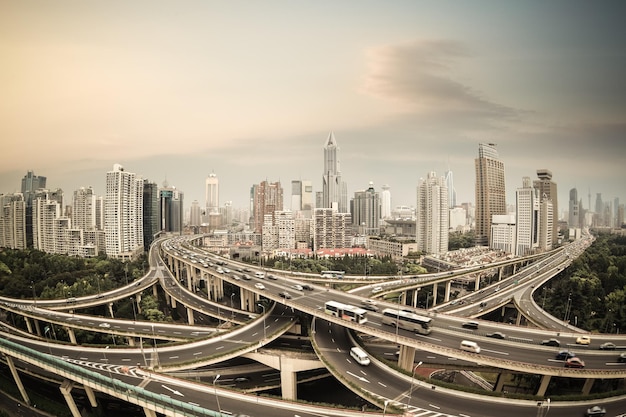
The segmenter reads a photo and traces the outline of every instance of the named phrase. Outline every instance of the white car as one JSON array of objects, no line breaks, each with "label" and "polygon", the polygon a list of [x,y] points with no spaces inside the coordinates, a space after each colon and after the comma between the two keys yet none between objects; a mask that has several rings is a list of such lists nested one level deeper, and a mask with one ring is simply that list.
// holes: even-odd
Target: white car
[{"label": "white car", "polygon": [[587,345],[589,345],[591,341],[591,340],[590,336],[589,336],[583,335],[585,336],[579,336],[576,340],[576,344]]},{"label": "white car", "polygon": [[104,328],[110,328],[110,324],[105,322],[106,323],[103,323],[99,324],[99,327]]},{"label": "white car", "polygon": [[381,286],[377,286],[377,287],[372,288],[371,292],[374,293],[378,293],[383,291],[383,288]]},{"label": "white car", "polygon": [[260,290],[264,290],[265,288],[265,286],[261,283],[255,283],[254,287]]}]

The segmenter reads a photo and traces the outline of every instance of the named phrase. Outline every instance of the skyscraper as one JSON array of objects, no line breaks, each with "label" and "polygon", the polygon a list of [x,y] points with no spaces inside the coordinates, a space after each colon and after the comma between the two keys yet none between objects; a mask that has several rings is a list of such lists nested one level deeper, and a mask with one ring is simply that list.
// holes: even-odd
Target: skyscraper
[{"label": "skyscraper", "polygon": [[143,250],[143,180],[134,173],[126,172],[120,164],[114,164],[112,171],[107,172],[106,177],[105,210],[105,228],[106,252],[109,257],[130,259]]},{"label": "skyscraper", "polygon": [[[540,199],[542,203],[547,200],[551,201],[552,212],[550,216],[553,220],[551,225],[552,229],[549,234],[553,245],[558,236],[558,201],[557,184],[552,181],[552,172],[547,169],[538,169],[537,172],[538,180],[533,181],[533,186],[539,190]],[[550,247],[542,249],[552,249]],[[548,221],[546,218],[544,221]]]},{"label": "skyscraper", "polygon": [[219,214],[219,182],[216,174],[212,172],[207,178],[205,182],[205,199],[206,215],[215,214]]},{"label": "skyscraper", "polygon": [[493,215],[502,215],[506,214],[506,195],[504,163],[500,161],[495,144],[488,144],[480,143],[478,156],[475,160],[476,182],[475,196],[476,202],[476,245],[488,246],[491,232],[491,223]]},{"label": "skyscraper", "polygon": [[26,210],[25,214],[26,218],[26,231],[27,247],[33,247],[32,210],[32,204],[35,192],[40,189],[46,189],[46,177],[40,176],[36,176],[33,171],[27,171],[27,173],[23,178],[21,182],[21,192],[23,195],[26,206]]},{"label": "skyscraper", "polygon": [[522,187],[516,190],[516,256],[523,256],[531,254],[537,250],[539,245],[540,211],[540,201],[539,190],[531,186],[530,177],[524,177]]},{"label": "skyscraper", "polygon": [[445,174],[445,181],[448,191],[448,203],[450,208],[452,208],[456,207],[456,192],[454,188],[453,174],[451,170],[447,170]]},{"label": "skyscraper", "polygon": [[171,186],[165,181],[162,188],[159,191],[159,212],[160,230],[168,232],[181,233],[183,229],[183,199],[184,193],[172,186]]},{"label": "skyscraper", "polygon": [[391,198],[391,194],[389,185],[385,184],[386,185],[382,185],[381,202],[381,219],[387,219],[391,218],[391,209],[392,205]]},{"label": "skyscraper", "polygon": [[420,179],[417,190],[416,223],[416,241],[419,250],[429,253],[438,254],[448,252],[449,209],[448,198],[449,195],[444,177],[437,177],[435,172],[429,172],[426,179]]},{"label": "skyscraper", "polygon": [[84,188],[86,187],[82,187],[74,191],[73,196],[72,223],[72,227],[84,230],[96,230],[96,195],[95,195],[92,187]]},{"label": "skyscraper", "polygon": [[369,182],[369,187],[365,190],[355,192],[351,205],[351,211],[354,230],[364,235],[380,235],[381,202],[379,193],[374,190],[373,182]]},{"label": "skyscraper", "polygon": [[0,195],[0,247],[5,247],[13,249],[26,249],[27,245],[26,240],[26,204],[22,193],[13,193],[15,194]]},{"label": "skyscraper", "polygon": [[292,180],[291,201],[291,212],[299,212],[302,208],[302,180]]},{"label": "skyscraper", "polygon": [[331,131],[324,147],[324,168],[323,179],[322,206],[329,209],[335,205],[339,212],[343,213],[347,212],[347,188],[346,183],[342,181],[340,165],[338,158],[338,147],[333,133]]},{"label": "skyscraper", "polygon": [[262,233],[262,229],[265,221],[265,215],[272,215],[272,224],[275,224],[274,212],[279,211],[283,211],[283,191],[280,182],[270,183],[263,181],[260,184],[256,184],[252,187],[251,194],[253,199],[252,206],[253,228],[256,233]]},{"label": "skyscraper", "polygon": [[580,209],[578,196],[576,188],[571,188],[569,195],[569,213],[568,226],[571,228],[577,228],[581,227],[580,213]]},{"label": "skyscraper", "polygon": [[158,188],[157,184],[146,179],[143,183],[143,229],[144,249],[147,251],[154,240],[156,235],[159,231],[159,205]]}]

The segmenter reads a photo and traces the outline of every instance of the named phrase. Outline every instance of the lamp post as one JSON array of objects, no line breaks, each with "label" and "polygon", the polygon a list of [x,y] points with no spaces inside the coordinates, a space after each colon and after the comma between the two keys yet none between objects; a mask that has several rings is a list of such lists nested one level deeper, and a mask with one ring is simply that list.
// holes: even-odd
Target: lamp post
[{"label": "lamp post", "polygon": [[221,416],[221,408],[219,402],[219,397],[217,393],[216,384],[217,380],[219,379],[221,375],[219,374],[217,374],[213,381],[214,391],[217,404],[218,410]]},{"label": "lamp post", "polygon": [[231,298],[231,319],[234,319],[234,309],[233,298],[235,295],[235,293],[231,293],[230,300]]},{"label": "lamp post", "polygon": [[260,303],[256,304],[261,307],[263,310],[263,325],[264,341],[266,338],[266,320],[265,316],[266,312],[266,309],[264,305]]},{"label": "lamp post", "polygon": [[412,375],[411,379],[411,383],[409,393],[409,397],[407,403],[407,410],[410,405],[412,397],[412,393],[414,384],[414,376],[417,368],[422,365],[423,362],[421,360],[418,364],[413,367]]}]

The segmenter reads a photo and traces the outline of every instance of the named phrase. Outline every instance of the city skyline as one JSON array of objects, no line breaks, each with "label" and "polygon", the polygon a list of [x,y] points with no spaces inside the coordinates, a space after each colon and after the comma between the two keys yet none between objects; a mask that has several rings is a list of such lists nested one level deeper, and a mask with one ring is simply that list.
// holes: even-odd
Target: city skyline
[{"label": "city skyline", "polygon": [[347,183],[348,199],[373,181],[376,192],[389,184],[393,205],[415,205],[418,181],[433,170],[439,177],[452,170],[458,203],[474,202],[474,161],[479,143],[495,143],[505,167],[507,203],[511,205],[524,176],[536,179],[538,169],[549,169],[558,188],[561,212],[568,208],[569,189],[576,188],[586,210],[600,192],[604,201],[624,200],[626,85],[622,75],[626,58],[622,45],[626,31],[621,22],[626,6],[617,0],[597,4],[580,1],[512,4],[487,1],[464,3],[390,2],[358,2],[359,14],[354,14],[354,4],[325,2],[308,5],[269,1],[262,5],[191,1],[176,5],[165,2],[109,2],[101,4],[4,2],[0,7],[0,23],[4,29],[0,45],[6,59],[0,78],[5,97],[0,106],[0,133],[5,157],[0,172],[0,193],[18,192],[20,181],[28,170],[47,178],[47,188],[62,188],[67,201],[77,188],[92,186],[97,195],[105,195],[105,174],[117,163],[161,186],[165,180],[185,193],[185,209],[195,200],[203,204],[206,177],[214,172],[220,180],[220,204],[232,200],[235,207],[247,207],[250,187],[262,181],[280,181],[286,191],[292,180],[311,180],[315,192],[322,191],[324,144],[331,131],[337,140],[342,179]]}]

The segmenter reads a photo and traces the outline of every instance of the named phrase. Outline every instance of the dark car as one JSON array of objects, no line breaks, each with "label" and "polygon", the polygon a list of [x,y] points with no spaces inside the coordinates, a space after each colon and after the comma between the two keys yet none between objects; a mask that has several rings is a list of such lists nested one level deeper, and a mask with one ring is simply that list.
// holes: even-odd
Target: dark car
[{"label": "dark car", "polygon": [[291,294],[287,293],[289,292],[284,291],[279,293],[279,296],[286,299],[290,299],[292,298]]},{"label": "dark car", "polygon": [[555,358],[558,360],[564,360],[576,357],[576,354],[570,351],[566,350],[562,350],[555,355]]},{"label": "dark car", "polygon": [[488,337],[499,339],[504,339],[507,337],[501,332],[495,332],[485,335]]},{"label": "dark car", "polygon": [[616,349],[616,345],[614,343],[610,342],[606,342],[602,344],[599,347],[600,350],[614,350]]},{"label": "dark car", "polygon": [[556,339],[552,338],[550,339],[542,340],[541,345],[547,346],[560,347],[560,341]]},{"label": "dark car", "polygon": [[584,361],[579,358],[575,357],[569,359],[567,359],[564,365],[567,368],[583,368],[586,366],[585,365]]},{"label": "dark car", "polygon": [[302,288],[305,290],[311,291],[314,290],[313,286],[312,286],[308,284],[302,284]]},{"label": "dark car", "polygon": [[466,322],[462,324],[463,329],[464,328],[476,330],[479,326],[478,322],[472,321],[468,322]]},{"label": "dark car", "polygon": [[276,276],[269,274],[267,276],[268,279],[273,280],[277,280],[278,278]]},{"label": "dark car", "polygon": [[586,414],[587,417],[600,417],[605,416],[606,412],[606,409],[602,407],[598,406],[594,406],[592,407],[587,409]]},{"label": "dark car", "polygon": [[379,310],[379,309],[375,304],[363,303],[361,304],[362,308],[375,312],[378,312]]}]

